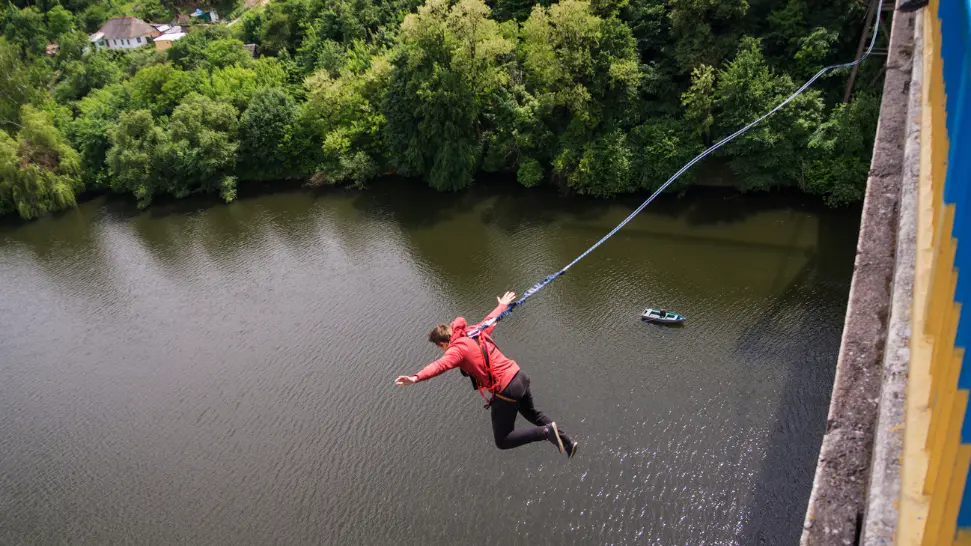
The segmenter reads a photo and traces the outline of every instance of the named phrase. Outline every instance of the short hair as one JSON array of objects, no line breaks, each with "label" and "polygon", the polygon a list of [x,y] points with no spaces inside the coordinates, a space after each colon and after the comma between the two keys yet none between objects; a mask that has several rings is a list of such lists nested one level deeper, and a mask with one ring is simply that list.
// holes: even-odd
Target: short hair
[{"label": "short hair", "polygon": [[445,324],[438,324],[429,332],[428,339],[431,343],[438,345],[440,343],[449,343],[450,341],[452,332],[451,327]]}]

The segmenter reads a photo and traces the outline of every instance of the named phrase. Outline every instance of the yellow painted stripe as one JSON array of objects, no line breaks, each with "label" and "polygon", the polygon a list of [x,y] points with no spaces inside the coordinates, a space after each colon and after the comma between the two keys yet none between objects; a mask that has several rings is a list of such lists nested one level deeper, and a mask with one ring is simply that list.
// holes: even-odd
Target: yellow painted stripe
[{"label": "yellow painted stripe", "polygon": [[938,403],[932,410],[931,426],[928,435],[928,449],[931,458],[924,490],[925,494],[932,495],[938,491],[939,483],[938,478],[941,472],[941,467],[947,464],[944,459],[944,455],[947,445],[951,440],[948,433],[954,418],[954,404],[957,393],[945,392],[938,401]]},{"label": "yellow painted stripe", "polygon": [[930,499],[923,492],[929,460],[925,448],[930,420],[930,411],[927,405],[931,390],[930,364],[933,351],[933,338],[929,335],[927,322],[930,306],[930,286],[933,274],[934,240],[934,229],[938,222],[935,204],[939,202],[932,180],[931,166],[934,137],[932,133],[931,82],[932,62],[936,55],[938,41],[933,33],[930,13],[936,13],[937,0],[933,0],[922,18],[923,41],[920,152],[920,167],[918,183],[917,238],[911,344],[911,360],[907,385],[905,422],[901,472],[901,491],[896,540],[898,546],[917,546],[921,544],[927,520]]},{"label": "yellow painted stripe", "polygon": [[[954,475],[958,460],[960,434],[946,433],[940,452],[932,453],[932,469],[936,466],[940,469],[934,480],[926,530],[924,537],[924,546],[932,546],[953,541],[956,523],[957,510],[960,502],[960,492],[957,493],[958,499],[954,499],[953,481],[958,478]],[[949,421],[956,424],[955,428],[959,429],[968,400],[968,390],[960,390],[950,408],[951,414]],[[953,519],[948,523],[947,516],[953,512]],[[961,491],[963,491],[964,477],[961,477]],[[967,461],[963,465],[967,468]]]},{"label": "yellow painted stripe", "polygon": [[[931,365],[933,385],[932,396],[928,402],[932,410],[937,407],[941,399],[954,391],[957,387],[957,374],[954,368],[960,369],[961,360],[956,358],[958,356],[954,344],[958,322],[960,317],[960,306],[952,303],[945,308],[944,319],[941,330],[935,337]],[[952,283],[946,290],[952,293],[957,280],[956,277],[951,277]],[[938,430],[932,421],[931,435],[936,434]]]},{"label": "yellow painted stripe", "polygon": [[934,230],[936,234],[934,240],[934,272],[931,283],[930,301],[925,309],[928,314],[927,334],[936,335],[940,330],[940,323],[946,310],[946,306],[953,302],[953,298],[946,293],[946,287],[950,285],[950,277],[957,275],[953,268],[953,259],[956,248],[956,243],[950,235],[953,224],[954,214],[954,206],[937,206],[940,213],[935,215]]},{"label": "yellow painted stripe", "polygon": [[[945,500],[945,509],[942,521],[941,538],[948,542],[956,540],[956,527],[958,514],[964,489],[966,484],[967,470],[971,461],[971,444],[959,444],[954,468],[952,469],[949,487]],[[968,394],[965,389],[963,399],[967,402]]]},{"label": "yellow painted stripe", "polygon": [[937,373],[932,375],[932,388],[934,393],[929,404],[931,411],[931,419],[927,449],[933,452],[940,443],[942,434],[949,433],[950,406],[954,402],[964,351],[953,347],[947,340],[953,340],[958,318],[957,313],[952,313],[947,320],[945,333],[935,340],[935,354],[943,346],[937,357],[942,363],[938,365],[932,361],[932,367],[936,365],[938,369]]}]

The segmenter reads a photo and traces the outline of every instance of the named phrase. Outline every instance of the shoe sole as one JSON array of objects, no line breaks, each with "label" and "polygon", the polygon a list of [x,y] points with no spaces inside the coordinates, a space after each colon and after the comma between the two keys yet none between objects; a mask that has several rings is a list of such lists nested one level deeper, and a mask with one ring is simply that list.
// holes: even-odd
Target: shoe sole
[{"label": "shoe sole", "polygon": [[560,453],[564,453],[565,451],[562,441],[560,437],[556,423],[551,423],[557,442],[559,451]]},{"label": "shoe sole", "polygon": [[572,459],[575,456],[579,442],[574,442],[574,443],[571,450],[568,455],[568,458]]}]

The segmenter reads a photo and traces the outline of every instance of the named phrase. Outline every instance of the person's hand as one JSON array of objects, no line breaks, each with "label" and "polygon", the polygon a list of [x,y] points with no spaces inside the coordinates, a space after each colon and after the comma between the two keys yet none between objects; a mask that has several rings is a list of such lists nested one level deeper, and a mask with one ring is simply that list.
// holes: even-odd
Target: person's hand
[{"label": "person's hand", "polygon": [[511,291],[507,291],[503,296],[497,298],[498,303],[501,305],[508,305],[514,301],[516,297],[515,293]]},{"label": "person's hand", "polygon": [[413,376],[399,376],[395,381],[395,386],[405,386],[413,384],[418,381],[417,376],[411,375]]}]

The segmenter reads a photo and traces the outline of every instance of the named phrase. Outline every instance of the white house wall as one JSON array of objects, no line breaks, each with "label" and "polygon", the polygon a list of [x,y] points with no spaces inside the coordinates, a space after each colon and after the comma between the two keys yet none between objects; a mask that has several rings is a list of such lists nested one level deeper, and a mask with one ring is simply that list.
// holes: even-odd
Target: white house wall
[{"label": "white house wall", "polygon": [[111,39],[105,40],[106,47],[110,49],[132,49],[144,46],[150,42],[150,39],[146,36],[142,37],[127,39]]}]

